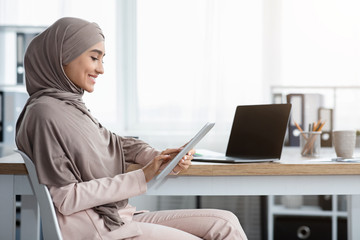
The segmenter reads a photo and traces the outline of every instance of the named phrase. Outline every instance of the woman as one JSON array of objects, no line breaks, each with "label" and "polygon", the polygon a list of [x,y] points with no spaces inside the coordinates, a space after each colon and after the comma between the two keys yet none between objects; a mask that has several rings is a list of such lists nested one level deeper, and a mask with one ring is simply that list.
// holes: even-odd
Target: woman
[{"label": "woman", "polygon": [[[118,136],[104,128],[91,114],[82,100],[84,91],[93,92],[97,77],[104,72],[102,61],[105,55],[104,36],[98,25],[76,18],[61,18],[33,40],[26,51],[25,58],[26,87],[30,97],[19,117],[16,128],[16,143],[19,149],[23,151],[34,161],[40,182],[48,187],[54,203],[61,231],[64,239],[197,239],[247,239],[236,217],[230,212],[218,210],[186,210],[150,212],[137,212],[135,208],[128,204],[128,199],[146,192],[147,184],[164,165],[182,149],[169,149],[161,152],[154,149],[142,141]],[[190,151],[173,170],[174,174],[189,167],[194,151]],[[126,173],[126,166],[132,163],[143,165],[141,169]]]}]

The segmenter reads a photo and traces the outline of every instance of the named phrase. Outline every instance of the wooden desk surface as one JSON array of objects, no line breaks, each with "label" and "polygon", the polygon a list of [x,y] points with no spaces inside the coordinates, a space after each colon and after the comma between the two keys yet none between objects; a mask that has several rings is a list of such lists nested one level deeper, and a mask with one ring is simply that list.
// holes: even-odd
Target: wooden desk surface
[{"label": "wooden desk surface", "polygon": [[[356,175],[360,174],[360,163],[344,163],[331,161],[331,158],[337,157],[333,148],[322,148],[321,150],[320,157],[311,159],[300,156],[300,151],[298,147],[285,147],[281,157],[281,161],[269,163],[252,163],[230,164],[218,164],[200,163],[194,162],[192,166],[188,170],[181,173],[181,175],[216,176],[229,176],[242,175],[246,176],[257,175],[278,175],[282,176],[291,175]],[[358,156],[358,149],[354,156]]]},{"label": "wooden desk surface", "polygon": [[0,144],[0,174],[8,174],[23,175],[27,175],[27,172],[26,167],[22,158],[20,155],[14,152],[15,146],[8,145],[1,143]]},{"label": "wooden desk surface", "polygon": [[6,174],[23,175],[27,175],[28,173],[24,162],[20,154],[14,152],[14,153],[11,154],[7,156],[0,158],[0,174]]},{"label": "wooden desk surface", "polygon": [[189,169],[179,174],[180,175],[195,176],[193,175],[202,176],[231,176],[242,175],[246,176],[273,175],[281,176],[290,175],[360,175],[360,163],[330,163],[326,164],[322,163],[300,163],[296,164],[286,163],[260,163],[238,164],[222,164],[218,165],[210,164],[198,164],[194,163]]},{"label": "wooden desk surface", "polygon": [[[179,174],[179,175],[192,176],[229,176],[242,175],[246,176],[257,175],[338,175],[360,175],[360,163],[347,163],[331,162],[331,158],[336,156],[332,149],[321,150],[323,153],[321,157],[317,159],[301,158],[298,148],[285,148],[282,156],[281,161],[273,163],[258,163],[226,164],[204,163],[200,163],[194,162],[189,169]],[[2,158],[0,158],[0,174],[5,174],[26,175],[27,171],[24,163],[20,155],[16,153]]]}]

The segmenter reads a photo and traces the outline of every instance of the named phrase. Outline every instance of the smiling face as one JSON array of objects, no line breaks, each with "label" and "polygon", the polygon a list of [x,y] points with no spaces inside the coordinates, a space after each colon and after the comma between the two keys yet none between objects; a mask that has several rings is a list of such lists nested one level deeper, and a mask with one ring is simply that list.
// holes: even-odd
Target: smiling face
[{"label": "smiling face", "polygon": [[63,66],[65,73],[70,80],[78,87],[88,92],[93,92],[97,76],[104,73],[103,62],[103,58],[105,55],[105,48],[104,43],[105,42],[101,41],[90,48],[83,53],[75,59],[66,65]]}]

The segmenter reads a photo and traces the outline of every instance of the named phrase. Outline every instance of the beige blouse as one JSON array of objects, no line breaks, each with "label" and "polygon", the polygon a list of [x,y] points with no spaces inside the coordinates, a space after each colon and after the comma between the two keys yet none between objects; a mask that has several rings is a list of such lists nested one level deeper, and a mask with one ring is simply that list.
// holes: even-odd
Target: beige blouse
[{"label": "beige blouse", "polygon": [[[96,239],[121,239],[136,236],[142,233],[136,222],[131,221],[133,214],[136,213],[136,208],[130,205],[125,208],[118,211],[125,224],[116,230],[109,232],[102,220],[99,216],[92,208],[96,206],[104,204],[108,202],[115,202],[120,199],[129,198],[145,193],[147,189],[147,184],[142,169],[119,175],[114,177],[102,178],[80,183],[75,183],[62,187],[48,187],[54,203],[62,235],[64,240],[81,239],[87,240]],[[135,160],[136,164],[144,165],[160,153],[153,148],[147,148],[142,150],[137,156]],[[80,237],[79,232],[83,232]]]},{"label": "beige blouse", "polygon": [[[118,175],[112,178],[103,178],[81,183],[72,184],[62,187],[49,187],[50,191],[55,207],[62,235],[64,240],[81,239],[87,240],[96,239],[120,239],[132,237],[142,233],[136,222],[132,222],[132,215],[136,212],[136,208],[129,205],[125,208],[118,211],[125,224],[119,228],[110,232],[105,226],[99,215],[91,208],[96,206],[101,205],[107,202],[117,201],[119,199],[128,198],[139,195],[146,192],[147,187],[144,174],[142,170],[137,170],[132,172]],[[83,233],[80,236],[79,232]]]},{"label": "beige blouse", "polygon": [[[97,125],[75,107],[52,97],[41,97],[34,104],[30,104],[24,117],[24,122],[17,135],[19,149],[31,149],[25,152],[33,159],[38,160],[42,158],[42,162],[35,162],[38,173],[40,168],[42,174],[46,174],[46,178],[49,182],[41,182],[49,188],[56,209],[61,231],[64,239],[72,240],[77,239],[121,239],[139,235],[141,231],[135,222],[131,221],[135,208],[128,205],[118,210],[120,217],[126,219],[125,224],[110,232],[105,226],[102,218],[95,212],[94,207],[116,202],[145,193],[148,189],[142,169],[127,173],[118,170],[120,164],[124,161],[125,165],[136,163],[144,166],[156,156],[161,153],[140,140],[121,137],[109,131],[101,125]],[[61,172],[63,176],[67,175],[70,183],[64,184],[51,184],[51,180],[57,180],[56,172]],[[51,132],[46,138],[41,133],[45,131]],[[67,113],[63,119],[56,117],[63,113]],[[67,151],[66,157],[62,154],[63,148]],[[31,128],[25,125],[34,122]],[[73,121],[73,115],[77,116],[77,121]],[[87,177],[89,171],[94,176]],[[55,151],[55,156],[63,156],[59,158],[53,158]],[[56,166],[53,161],[59,161]],[[71,163],[68,158],[74,159]],[[26,134],[30,131],[34,134]],[[76,141],[73,136],[77,136]],[[62,178],[64,182],[67,178]],[[77,182],[79,178],[83,179]]]}]

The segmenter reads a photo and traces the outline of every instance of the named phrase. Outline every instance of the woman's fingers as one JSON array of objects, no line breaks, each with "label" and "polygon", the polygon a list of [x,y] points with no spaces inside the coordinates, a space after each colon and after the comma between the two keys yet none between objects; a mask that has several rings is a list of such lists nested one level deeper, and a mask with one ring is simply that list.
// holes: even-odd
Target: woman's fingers
[{"label": "woman's fingers", "polygon": [[180,148],[176,148],[174,149],[168,149],[164,150],[161,154],[165,155],[169,155],[172,157],[169,159],[173,159],[182,149]]},{"label": "woman's fingers", "polygon": [[196,152],[196,150],[195,149],[191,149],[188,153],[188,155],[189,155],[193,156]]},{"label": "woman's fingers", "polygon": [[167,154],[163,154],[159,155],[154,158],[154,162],[156,162],[156,167],[159,168],[160,168],[161,164],[164,162],[166,162],[171,159],[171,155]]},{"label": "woman's fingers", "polygon": [[184,170],[188,169],[191,164],[191,160],[194,158],[192,156],[186,155],[187,156],[183,156],[185,157],[179,161],[179,162],[173,170],[173,172],[177,173],[183,170]]},{"label": "woman's fingers", "polygon": [[165,155],[170,155],[179,153],[182,149],[183,148],[175,148],[173,149],[167,149],[165,150],[160,154]]},{"label": "woman's fingers", "polygon": [[[191,160],[193,159],[193,155],[195,154],[195,150],[193,149],[191,149],[187,154],[183,156],[183,157],[176,166],[175,168],[174,166],[173,173],[175,173],[176,174],[183,170],[184,170],[188,169],[191,164]],[[179,147],[181,148],[176,148],[168,149],[164,150],[161,154],[170,155],[170,158],[165,159],[163,160],[167,160],[165,162],[174,158],[183,148],[184,147]]]},{"label": "woman's fingers", "polygon": [[[161,154],[166,155],[170,155],[174,157],[177,154],[184,148],[182,147],[179,148],[167,149],[162,152]],[[196,152],[195,149],[191,149],[187,154],[189,156],[193,156],[195,153]]]},{"label": "woman's fingers", "polygon": [[157,156],[144,167],[142,169],[144,173],[146,180],[146,182],[148,182],[155,176],[162,164],[162,163],[171,159],[171,156],[166,154],[165,155],[161,155]]}]

